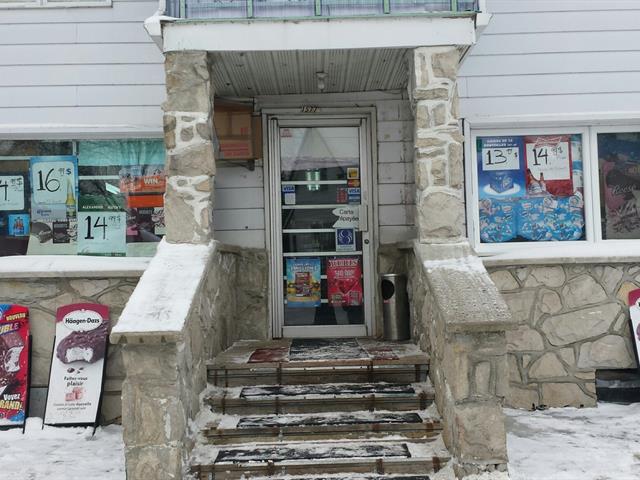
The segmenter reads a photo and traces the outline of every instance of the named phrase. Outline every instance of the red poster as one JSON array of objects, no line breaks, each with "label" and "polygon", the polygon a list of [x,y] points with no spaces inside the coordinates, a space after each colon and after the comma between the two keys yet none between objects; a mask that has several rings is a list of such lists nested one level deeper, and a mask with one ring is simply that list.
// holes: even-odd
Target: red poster
[{"label": "red poster", "polygon": [[574,194],[572,167],[571,136],[565,135],[553,136],[548,135],[544,136],[525,136],[525,148],[527,169],[526,174],[526,187],[528,196],[534,196],[550,194],[557,196],[570,196]]},{"label": "red poster", "polygon": [[0,426],[22,426],[25,421],[28,390],[29,352],[29,335],[28,308],[23,306],[10,304],[0,304]]},{"label": "red poster", "polygon": [[329,304],[334,307],[349,306],[358,306],[362,304],[363,292],[361,279],[362,271],[359,257],[341,257],[339,258],[327,259],[327,266],[326,270],[328,286],[328,294]]}]

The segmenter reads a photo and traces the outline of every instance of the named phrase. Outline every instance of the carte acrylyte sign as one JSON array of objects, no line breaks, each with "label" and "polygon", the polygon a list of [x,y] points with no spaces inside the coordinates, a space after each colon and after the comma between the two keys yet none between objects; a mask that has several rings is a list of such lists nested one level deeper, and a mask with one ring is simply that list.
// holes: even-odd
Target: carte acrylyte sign
[{"label": "carte acrylyte sign", "polygon": [[51,425],[70,425],[95,424],[101,396],[105,357],[110,324],[108,306],[82,303],[63,306],[58,309],[56,317],[56,335],[50,373],[49,386],[44,423]]},{"label": "carte acrylyte sign", "polygon": [[0,427],[15,426],[22,426],[25,422],[28,391],[29,367],[29,335],[28,308],[23,306],[10,304],[0,304]]}]

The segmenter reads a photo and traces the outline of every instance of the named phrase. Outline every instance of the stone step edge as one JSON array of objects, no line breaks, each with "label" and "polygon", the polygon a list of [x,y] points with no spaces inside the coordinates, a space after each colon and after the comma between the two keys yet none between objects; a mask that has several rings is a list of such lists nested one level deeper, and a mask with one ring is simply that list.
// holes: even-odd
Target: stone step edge
[{"label": "stone step edge", "polygon": [[313,368],[317,369],[337,367],[362,367],[364,368],[374,366],[402,366],[429,365],[430,359],[426,353],[408,358],[388,359],[369,359],[365,358],[353,359],[311,360],[287,361],[275,362],[237,363],[225,363],[217,358],[206,362],[207,369],[231,370],[240,370],[263,369],[269,368],[276,369],[296,369]]}]

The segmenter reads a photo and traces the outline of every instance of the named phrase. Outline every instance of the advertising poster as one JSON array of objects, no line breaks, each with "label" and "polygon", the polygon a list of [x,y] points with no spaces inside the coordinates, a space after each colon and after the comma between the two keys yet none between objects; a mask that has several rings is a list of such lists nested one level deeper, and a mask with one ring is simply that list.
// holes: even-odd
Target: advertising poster
[{"label": "advertising poster", "polygon": [[603,236],[607,239],[635,239],[640,238],[640,154],[638,140],[636,134],[628,134],[624,137],[620,134],[598,134],[598,152],[604,199],[603,224]]},{"label": "advertising poster", "polygon": [[58,308],[56,318],[56,329],[44,423],[50,425],[71,425],[94,424],[96,420],[101,396],[106,351],[110,324],[108,307],[97,304],[72,304]]},{"label": "advertising poster", "polygon": [[526,180],[527,186],[527,194],[532,195],[542,195],[549,194],[557,196],[569,196],[573,194],[573,182],[571,152],[571,136],[561,135],[563,136],[531,136],[525,137],[525,141],[527,172]]},{"label": "advertising poster", "polygon": [[334,307],[358,306],[362,305],[363,295],[362,283],[361,281],[362,271],[359,257],[344,257],[342,258],[331,258],[327,259],[327,283],[329,304]]},{"label": "advertising poster", "polygon": [[0,427],[22,426],[25,422],[28,390],[29,354],[29,335],[28,308],[19,305],[7,304],[0,304]]},{"label": "advertising poster", "polygon": [[321,306],[321,262],[320,258],[287,258],[286,265],[287,287],[287,306],[295,308],[303,307],[315,308]]},{"label": "advertising poster", "polygon": [[[640,361],[640,289],[636,289],[629,292],[629,300],[630,316],[632,339],[636,354],[636,362]],[[640,370],[640,363],[638,363],[639,367]]]},{"label": "advertising poster", "polygon": [[119,172],[120,190],[126,199],[126,243],[147,242],[158,242],[165,233],[164,202],[164,195],[166,187],[166,180],[164,165],[135,165],[122,168]]},{"label": "advertising poster", "polygon": [[77,238],[77,213],[78,183],[77,156],[46,156],[30,158],[31,211],[31,225],[28,250],[27,254],[75,254]]},{"label": "advertising poster", "polygon": [[82,255],[126,256],[126,226],[127,214],[118,203],[114,203],[109,197],[100,197],[93,195],[89,196],[81,195],[78,208],[78,237],[77,254]]}]

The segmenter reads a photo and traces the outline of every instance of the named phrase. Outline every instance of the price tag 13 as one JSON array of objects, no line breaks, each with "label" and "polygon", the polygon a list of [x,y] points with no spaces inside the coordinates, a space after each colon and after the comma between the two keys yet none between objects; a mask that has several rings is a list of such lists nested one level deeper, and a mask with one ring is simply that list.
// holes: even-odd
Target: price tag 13
[{"label": "price tag 13", "polygon": [[520,168],[519,149],[516,147],[506,147],[502,148],[482,148],[482,171],[505,170],[517,170]]},{"label": "price tag 13", "polygon": [[126,255],[126,212],[78,212],[78,254],[84,254],[105,255],[122,256]]},{"label": "price tag 13", "polygon": [[25,206],[24,196],[25,190],[25,180],[23,176],[19,175],[8,175],[6,176],[0,176],[0,211],[19,211],[24,210]]},{"label": "price tag 13", "polygon": [[68,159],[50,160],[40,161],[37,157],[32,160],[31,171],[31,180],[33,195],[33,201],[38,204],[50,205],[53,204],[64,204],[70,189],[75,192],[76,179],[75,174],[76,169],[73,159]]}]

